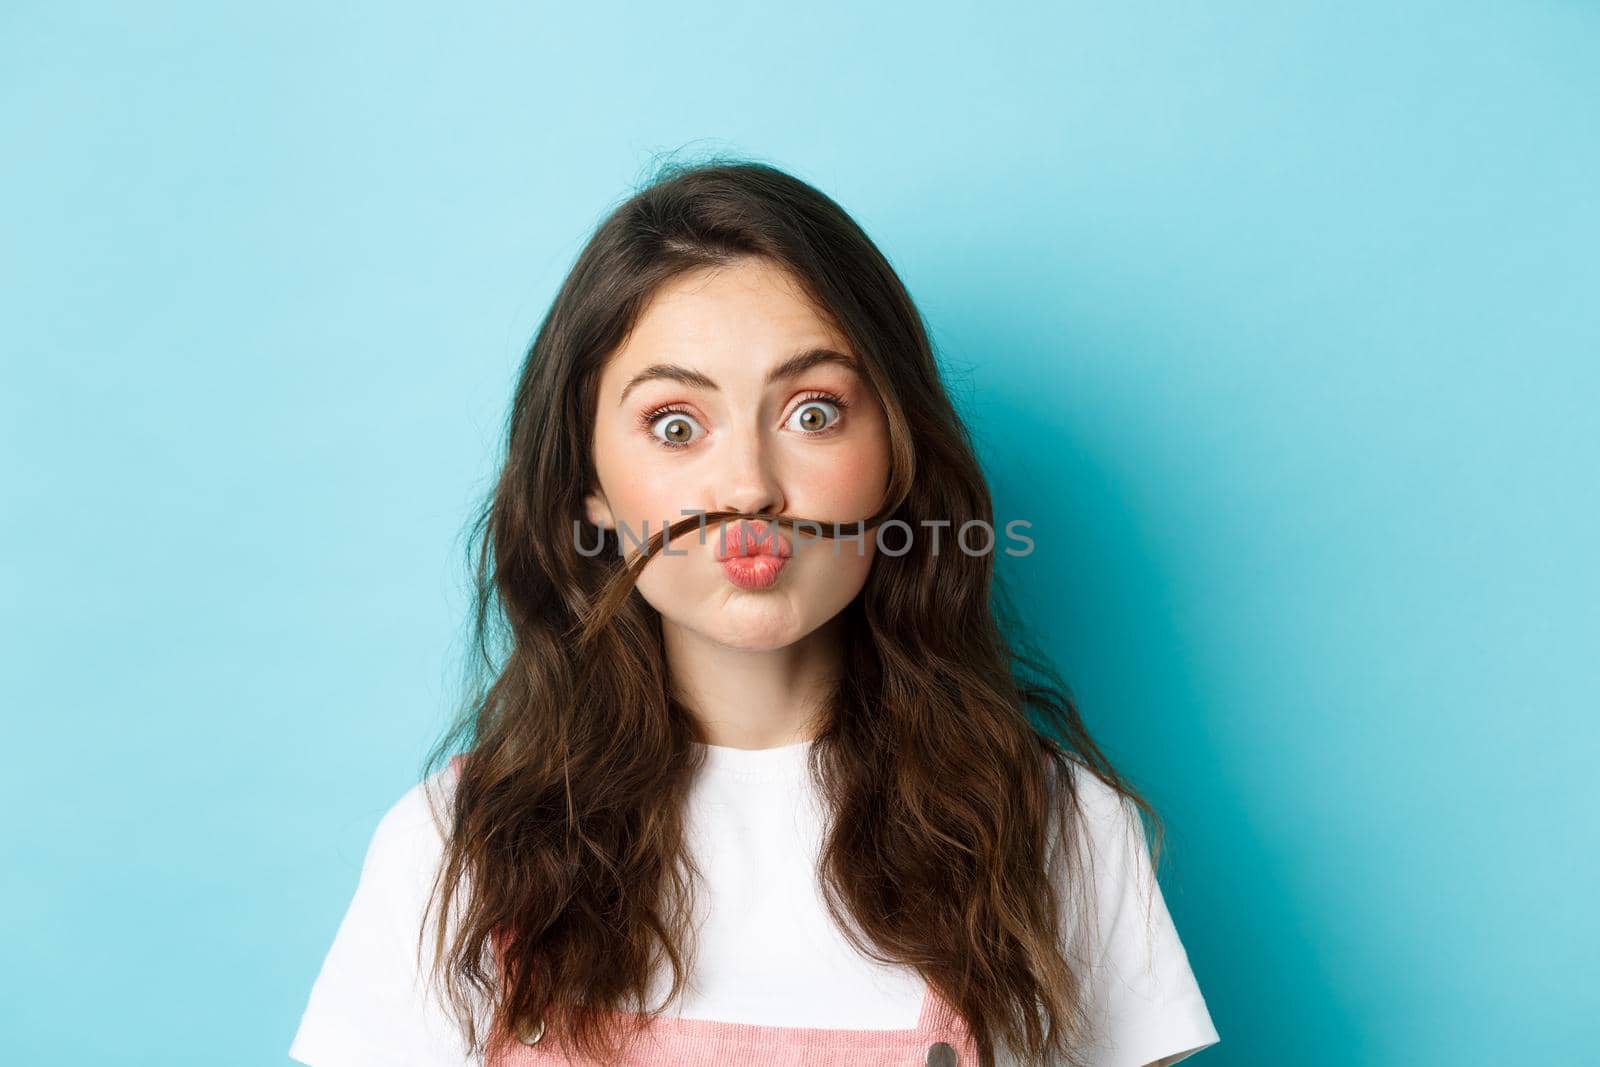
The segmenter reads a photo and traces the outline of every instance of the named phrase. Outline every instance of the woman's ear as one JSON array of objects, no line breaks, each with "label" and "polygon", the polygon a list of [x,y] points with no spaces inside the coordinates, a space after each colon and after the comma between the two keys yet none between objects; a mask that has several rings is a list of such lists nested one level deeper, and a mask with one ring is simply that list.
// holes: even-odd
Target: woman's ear
[{"label": "woman's ear", "polygon": [[589,493],[585,499],[585,508],[588,521],[601,529],[612,529],[615,521],[603,491],[597,488]]}]

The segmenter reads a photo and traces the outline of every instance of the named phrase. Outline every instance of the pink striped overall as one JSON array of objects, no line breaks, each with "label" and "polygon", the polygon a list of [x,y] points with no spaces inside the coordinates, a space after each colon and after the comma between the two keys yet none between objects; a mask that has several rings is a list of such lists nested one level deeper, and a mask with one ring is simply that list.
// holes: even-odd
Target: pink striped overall
[{"label": "pink striped overall", "polygon": [[[890,1067],[978,1067],[977,1049],[960,1015],[930,986],[926,990],[917,1024],[909,1029],[839,1029],[764,1025],[664,1016],[654,1019],[619,1063],[621,1067]],[[534,1067],[562,1064],[584,1067],[585,1062],[553,1042],[545,1042],[542,1023],[516,1041],[505,1041],[490,1049],[483,1067]],[[450,765],[459,773],[462,756],[455,756]]]}]

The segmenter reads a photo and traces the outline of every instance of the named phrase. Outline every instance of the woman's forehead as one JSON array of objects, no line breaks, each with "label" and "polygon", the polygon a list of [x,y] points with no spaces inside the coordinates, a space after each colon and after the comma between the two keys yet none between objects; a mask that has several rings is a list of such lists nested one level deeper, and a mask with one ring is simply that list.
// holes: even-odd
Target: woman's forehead
[{"label": "woman's forehead", "polygon": [[851,348],[827,316],[820,311],[787,272],[752,260],[733,265],[696,271],[665,283],[642,311],[623,345],[614,353],[606,374],[625,383],[648,365],[658,363],[721,368],[726,373],[764,372],[806,350],[833,350],[849,356]]}]

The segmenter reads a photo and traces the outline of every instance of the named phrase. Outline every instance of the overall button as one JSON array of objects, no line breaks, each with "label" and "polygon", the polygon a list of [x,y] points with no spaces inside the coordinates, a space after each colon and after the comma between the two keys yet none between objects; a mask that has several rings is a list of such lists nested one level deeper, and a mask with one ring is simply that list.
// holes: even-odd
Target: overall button
[{"label": "overall button", "polygon": [[544,1022],[541,1016],[532,1026],[524,1024],[520,1025],[517,1034],[519,1041],[526,1045],[534,1045],[542,1038],[545,1028]]},{"label": "overall button", "polygon": [[925,1061],[926,1067],[958,1067],[959,1058],[953,1046],[945,1042],[937,1042],[929,1047]]}]

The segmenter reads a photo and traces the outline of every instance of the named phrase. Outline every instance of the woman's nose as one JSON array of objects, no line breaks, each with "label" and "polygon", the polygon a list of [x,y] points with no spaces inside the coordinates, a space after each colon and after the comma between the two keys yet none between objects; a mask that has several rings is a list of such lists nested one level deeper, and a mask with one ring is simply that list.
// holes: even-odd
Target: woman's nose
[{"label": "woman's nose", "polygon": [[757,431],[725,441],[723,459],[716,473],[717,483],[711,492],[718,510],[733,510],[748,513],[782,512],[783,498],[777,474],[773,467],[773,458]]}]

